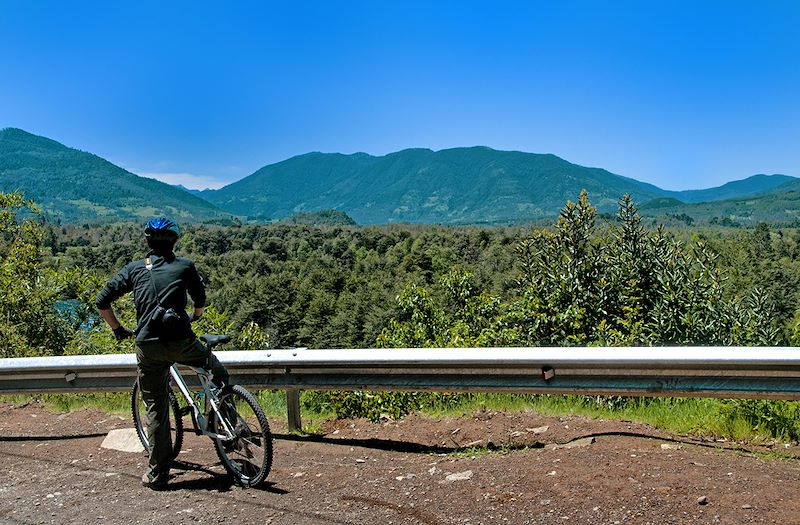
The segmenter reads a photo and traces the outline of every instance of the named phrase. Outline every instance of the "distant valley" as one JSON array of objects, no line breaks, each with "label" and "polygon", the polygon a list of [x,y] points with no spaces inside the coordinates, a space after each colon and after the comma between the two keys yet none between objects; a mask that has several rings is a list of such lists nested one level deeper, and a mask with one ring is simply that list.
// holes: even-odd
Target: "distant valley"
[{"label": "distant valley", "polygon": [[552,221],[568,200],[575,201],[583,188],[601,213],[613,213],[621,195],[631,194],[645,217],[694,225],[747,226],[762,222],[793,225],[800,216],[800,179],[783,175],[756,175],[715,188],[674,192],[597,168],[582,167],[553,155],[494,150],[486,147],[469,147],[444,150],[410,149],[382,156],[364,154],[310,153],[263,167],[247,177],[217,190],[187,190],[135,175],[99,157],[14,128],[0,129],[0,192],[20,191],[40,204],[49,220],[69,223],[131,221],[158,214],[174,215],[179,221],[199,223],[256,222],[273,222],[333,209],[360,224],[420,223],[454,225],[503,225]]}]

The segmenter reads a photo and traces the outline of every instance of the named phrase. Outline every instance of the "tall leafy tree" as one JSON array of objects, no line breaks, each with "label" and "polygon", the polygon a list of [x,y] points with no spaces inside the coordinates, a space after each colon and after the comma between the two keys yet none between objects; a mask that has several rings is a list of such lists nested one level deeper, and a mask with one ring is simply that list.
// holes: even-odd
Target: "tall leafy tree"
[{"label": "tall leafy tree", "polygon": [[66,319],[55,310],[54,305],[60,294],[63,282],[56,273],[42,266],[42,256],[43,230],[37,220],[39,211],[33,202],[27,200],[19,193],[5,194],[0,192],[0,357],[16,357],[26,355],[44,355],[52,353],[62,353],[70,338],[71,331]]}]

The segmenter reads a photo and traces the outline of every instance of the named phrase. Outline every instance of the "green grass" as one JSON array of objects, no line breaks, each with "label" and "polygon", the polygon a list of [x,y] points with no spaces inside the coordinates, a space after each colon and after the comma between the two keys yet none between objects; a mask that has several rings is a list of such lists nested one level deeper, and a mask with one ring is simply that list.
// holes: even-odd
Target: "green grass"
[{"label": "green grass", "polygon": [[58,413],[65,413],[85,409],[94,409],[113,414],[131,414],[130,392],[118,392],[116,393],[82,394],[51,394],[0,396],[0,403],[9,404],[19,406],[34,403],[41,404],[48,410]]},{"label": "green grass", "polygon": [[[800,421],[792,418],[800,407],[798,402],[766,404],[791,414],[782,420],[763,412],[761,423],[754,407],[761,413],[765,402],[746,402],[739,404],[716,399],[674,398],[633,398],[536,395],[485,394],[433,395],[433,402],[419,412],[423,415],[435,419],[467,416],[483,411],[514,413],[530,411],[546,416],[578,416],[595,419],[620,420],[642,423],[678,435],[713,437],[756,443],[778,439],[786,442],[796,440]],[[129,392],[99,394],[51,394],[32,396],[0,396],[0,402],[15,405],[40,403],[53,412],[62,413],[84,409],[94,409],[121,415],[130,414],[130,401]],[[270,421],[284,420],[287,414],[286,397],[284,391],[255,391],[256,398]],[[319,434],[324,422],[336,418],[333,412],[311,410],[306,406],[302,411],[303,428],[301,434]],[[749,412],[741,408],[751,407]]]},{"label": "green grass", "polygon": [[[66,413],[86,409],[94,409],[113,414],[131,416],[130,392],[119,392],[117,393],[89,394],[51,394],[27,395],[12,395],[0,396],[0,403],[21,406],[33,403],[42,405],[47,410],[57,413]],[[285,420],[287,412],[286,396],[284,391],[253,391],[268,420]],[[332,413],[319,412],[304,410],[302,416],[303,426],[302,433],[311,434],[319,433],[323,422],[334,418]]]},{"label": "green grass", "polygon": [[[633,398],[535,395],[485,394],[455,396],[450,400],[440,401],[421,411],[424,415],[435,418],[467,416],[479,411],[514,412],[532,411],[547,416],[580,416],[594,419],[621,420],[646,424],[668,432],[683,435],[718,437],[740,441],[761,442],[777,439],[789,441],[796,440],[800,421],[785,421],[783,427],[761,423],[735,409],[736,405],[723,400],[703,398]],[[775,419],[765,414],[765,423],[774,423]]]},{"label": "green grass", "polygon": [[[285,420],[287,416],[287,410],[286,393],[283,391],[265,391],[256,392],[256,396],[265,414],[269,420]],[[321,433],[321,427],[324,422],[336,418],[333,413],[324,411],[306,410],[301,410],[301,420],[303,425],[300,434],[312,435]],[[301,395],[301,408],[303,405]]]}]

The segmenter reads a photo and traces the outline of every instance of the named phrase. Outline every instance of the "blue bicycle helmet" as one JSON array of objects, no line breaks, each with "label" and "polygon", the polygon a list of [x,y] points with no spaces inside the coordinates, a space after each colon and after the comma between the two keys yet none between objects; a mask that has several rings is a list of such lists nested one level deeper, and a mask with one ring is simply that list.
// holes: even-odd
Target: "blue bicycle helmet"
[{"label": "blue bicycle helmet", "polygon": [[180,235],[180,230],[177,224],[170,219],[163,217],[151,219],[146,223],[144,233],[147,238],[157,239],[177,239]]}]

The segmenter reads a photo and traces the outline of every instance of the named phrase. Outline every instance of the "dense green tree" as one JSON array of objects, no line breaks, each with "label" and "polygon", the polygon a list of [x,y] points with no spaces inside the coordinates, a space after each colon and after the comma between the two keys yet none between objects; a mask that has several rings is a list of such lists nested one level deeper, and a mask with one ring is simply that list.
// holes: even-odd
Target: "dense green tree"
[{"label": "dense green tree", "polygon": [[774,310],[766,295],[756,288],[746,299],[725,299],[723,291],[723,279],[716,264],[717,256],[701,243],[689,247],[665,235],[662,229],[651,232],[644,228],[634,205],[627,196],[621,201],[617,225],[600,234],[596,233],[596,212],[583,193],[577,203],[568,203],[553,231],[538,231],[518,245],[520,268],[518,296],[504,299],[477,289],[467,273],[451,273],[442,280],[443,293],[437,302],[429,289],[411,285],[398,297],[399,315],[382,334],[379,341],[389,346],[464,346],[488,343],[533,346],[614,345],[769,345],[783,342],[773,314]]},{"label": "dense green tree", "polygon": [[63,352],[71,336],[71,331],[67,316],[59,315],[54,306],[64,288],[69,286],[69,280],[42,265],[42,251],[44,232],[38,221],[39,209],[30,201],[25,200],[21,194],[16,193],[8,194],[0,193],[0,357],[58,354]]}]

